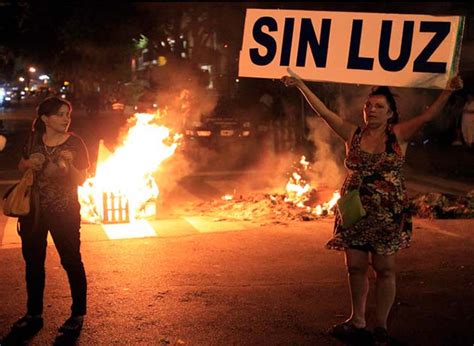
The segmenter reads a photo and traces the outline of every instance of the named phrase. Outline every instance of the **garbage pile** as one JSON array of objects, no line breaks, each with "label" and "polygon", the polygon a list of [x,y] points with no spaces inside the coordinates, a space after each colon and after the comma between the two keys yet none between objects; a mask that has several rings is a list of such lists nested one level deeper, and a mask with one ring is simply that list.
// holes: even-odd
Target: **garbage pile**
[{"label": "garbage pile", "polygon": [[420,195],[414,198],[411,203],[414,216],[422,218],[451,219],[455,219],[474,218],[474,190],[471,190],[466,196],[462,196],[447,194],[435,193],[431,193]]},{"label": "garbage pile", "polygon": [[310,221],[319,219],[330,216],[333,213],[324,212],[320,215],[316,215],[310,208],[302,208],[296,207],[291,203],[285,201],[286,194],[255,194],[246,196],[242,195],[236,196],[229,200],[223,199],[216,199],[211,201],[191,204],[187,205],[183,211],[193,213],[197,212],[202,216],[212,217],[217,221],[246,221],[261,222],[280,223],[288,221]]},{"label": "garbage pile", "polygon": [[[191,213],[213,218],[216,221],[244,221],[274,223],[282,223],[292,221],[312,221],[333,217],[336,206],[320,215],[315,214],[311,208],[300,208],[288,202],[286,194],[253,194],[249,195],[232,196],[232,199],[216,199],[211,201],[187,204],[182,211],[185,213]],[[421,218],[446,219],[461,219],[474,218],[474,190],[464,196],[436,193],[430,193],[416,196],[411,202],[411,208],[413,216]]]}]

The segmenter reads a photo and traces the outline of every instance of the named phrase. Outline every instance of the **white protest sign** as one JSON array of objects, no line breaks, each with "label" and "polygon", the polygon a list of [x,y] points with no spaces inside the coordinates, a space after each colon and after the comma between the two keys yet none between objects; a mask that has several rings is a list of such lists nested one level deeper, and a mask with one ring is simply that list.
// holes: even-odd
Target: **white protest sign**
[{"label": "white protest sign", "polygon": [[394,14],[261,9],[247,9],[242,47],[239,63],[239,77],[276,78],[286,75],[288,66],[305,80],[406,87],[445,88],[449,79],[457,73],[464,22],[464,16],[436,16],[405,14]]}]

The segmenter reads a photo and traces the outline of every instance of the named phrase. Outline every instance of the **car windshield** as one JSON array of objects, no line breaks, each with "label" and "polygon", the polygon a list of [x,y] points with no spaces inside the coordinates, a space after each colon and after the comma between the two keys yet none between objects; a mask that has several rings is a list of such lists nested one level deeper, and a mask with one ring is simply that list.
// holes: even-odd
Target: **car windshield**
[{"label": "car windshield", "polygon": [[215,107],[209,114],[205,114],[205,118],[214,118],[216,117],[221,118],[223,117],[227,118],[231,118],[236,116],[237,107],[237,103],[234,100],[226,98],[221,98],[218,102]]}]

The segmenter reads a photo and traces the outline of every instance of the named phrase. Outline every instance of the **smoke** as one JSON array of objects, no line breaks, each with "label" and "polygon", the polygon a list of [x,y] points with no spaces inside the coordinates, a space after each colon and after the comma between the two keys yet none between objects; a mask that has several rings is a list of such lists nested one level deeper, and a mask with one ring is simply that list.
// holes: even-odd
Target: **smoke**
[{"label": "smoke", "polygon": [[[346,174],[346,168],[344,167],[345,149],[344,141],[329,127],[323,119],[317,116],[306,117],[306,121],[309,131],[307,139],[314,144],[313,160],[312,169],[310,174],[311,180],[315,182],[317,186],[323,186],[332,189],[336,189],[340,187]],[[363,121],[361,116],[362,108],[366,95],[361,90],[361,88],[347,85],[333,84],[326,84],[319,87],[320,92],[316,93],[320,98],[324,100],[329,109],[333,111],[347,121],[357,125],[362,125]]]},{"label": "smoke", "polygon": [[316,187],[322,185],[326,187],[336,189],[341,185],[345,175],[345,169],[343,165],[344,151],[344,146],[342,140],[336,136],[325,122],[320,118],[312,117],[307,119],[307,124],[310,130],[307,138],[313,143],[315,148],[313,155],[314,163],[312,164],[311,177],[311,181],[316,183]]},{"label": "smoke", "polygon": [[150,89],[154,94],[159,108],[163,109],[167,108],[170,115],[169,117],[170,125],[178,131],[182,128],[184,121],[192,122],[201,120],[202,116],[212,111],[215,107],[217,102],[218,96],[215,91],[206,88],[210,81],[210,77],[208,73],[200,69],[199,66],[182,60],[175,60],[171,58],[164,66],[157,68],[148,71],[146,77],[150,82]]}]

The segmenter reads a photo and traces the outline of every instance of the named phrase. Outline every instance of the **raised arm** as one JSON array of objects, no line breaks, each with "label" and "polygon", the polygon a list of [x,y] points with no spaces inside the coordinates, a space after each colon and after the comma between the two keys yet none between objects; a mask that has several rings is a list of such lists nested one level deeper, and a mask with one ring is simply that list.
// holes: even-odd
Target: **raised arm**
[{"label": "raised arm", "polygon": [[295,86],[301,91],[312,108],[319,116],[325,120],[325,121],[334,132],[346,142],[348,142],[357,127],[354,125],[344,120],[338,115],[326,107],[326,106],[307,86],[302,79],[297,77],[284,76],[281,80],[286,86]]},{"label": "raised arm", "polygon": [[432,120],[437,116],[438,116],[444,107],[454,90],[460,89],[463,87],[463,83],[462,79],[458,75],[449,81],[447,89],[443,90],[433,104],[420,115],[395,125],[393,129],[398,138],[400,142],[408,142],[417,131],[426,123]]}]

